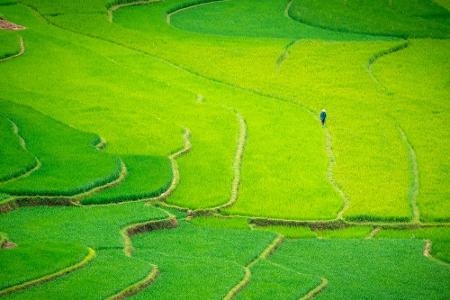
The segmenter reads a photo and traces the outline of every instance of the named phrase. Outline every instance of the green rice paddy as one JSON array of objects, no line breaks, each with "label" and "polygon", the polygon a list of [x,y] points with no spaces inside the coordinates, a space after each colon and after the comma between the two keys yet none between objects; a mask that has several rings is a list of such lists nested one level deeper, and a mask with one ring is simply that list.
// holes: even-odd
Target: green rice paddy
[{"label": "green rice paddy", "polygon": [[[118,0],[0,0],[0,297],[19,299],[121,299],[131,297],[142,299],[438,299],[450,299],[450,133],[448,129],[450,114],[450,4],[445,0],[329,0],[229,0],[219,1],[176,0],[146,1]],[[326,108],[328,115],[326,127],[320,124],[319,113]],[[21,30],[8,30],[9,22],[26,27]]]}]

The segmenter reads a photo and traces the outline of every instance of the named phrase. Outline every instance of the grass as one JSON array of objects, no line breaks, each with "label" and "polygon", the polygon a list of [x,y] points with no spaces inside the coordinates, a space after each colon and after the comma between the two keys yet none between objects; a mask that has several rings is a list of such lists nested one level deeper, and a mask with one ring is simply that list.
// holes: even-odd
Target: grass
[{"label": "grass", "polygon": [[99,250],[95,259],[86,266],[78,271],[57,279],[44,285],[38,286],[13,294],[8,298],[15,299],[36,299],[50,297],[57,299],[69,299],[84,298],[84,299],[105,298],[111,296],[130,285],[146,276],[151,270],[151,266],[144,261],[124,256],[121,250],[114,249],[110,250]]},{"label": "grass", "polygon": [[275,296],[280,299],[298,298],[302,295],[306,294],[320,283],[320,279],[314,276],[310,276],[299,273],[281,265],[277,265],[265,260],[262,260],[252,268],[252,276],[249,285],[244,288],[242,292],[238,294],[237,299],[271,299]]},{"label": "grass", "polygon": [[168,299],[175,294],[182,299],[190,299],[194,294],[196,298],[220,298],[226,295],[229,289],[241,280],[244,272],[243,267],[261,252],[273,240],[274,234],[238,229],[209,228],[196,226],[181,222],[180,227],[176,229],[157,231],[147,235],[140,235],[133,238],[133,244],[136,248],[135,255],[139,258],[147,260],[159,266],[161,274],[159,278],[151,287],[138,294],[136,298],[149,299],[147,298]]},{"label": "grass", "polygon": [[243,218],[229,218],[210,216],[205,217],[196,217],[189,221],[192,224],[203,227],[210,228],[226,228],[245,229],[249,229],[249,225],[247,219]]},{"label": "grass", "polygon": [[1,278],[0,290],[56,272],[80,261],[87,255],[87,248],[79,245],[49,242],[42,244],[31,241],[27,243],[22,243],[15,249],[0,251],[1,264],[0,280]]},{"label": "grass", "polygon": [[0,142],[2,146],[0,150],[0,154],[3,159],[0,162],[0,182],[19,176],[36,166],[36,161],[33,155],[21,146],[19,137],[14,132],[13,124],[8,119],[0,117],[0,132],[2,133],[0,137]]},{"label": "grass", "polygon": [[122,158],[127,168],[128,175],[123,182],[116,186],[89,197],[85,198],[80,202],[83,204],[94,204],[125,201],[136,200],[150,198],[158,195],[168,188],[172,178],[172,174],[170,164],[167,158],[155,156],[156,157],[146,156],[124,156]]},{"label": "grass", "polygon": [[[28,149],[37,156],[42,163],[42,167],[31,175],[18,181],[1,184],[0,191],[14,195],[71,195],[86,191],[96,186],[109,182],[118,177],[120,170],[119,161],[115,158],[98,152],[93,144],[97,136],[79,131],[58,122],[27,107],[6,102],[1,102],[0,106],[3,114],[15,122],[27,144]],[[6,156],[7,162],[15,160],[15,156]]]},{"label": "grass", "polygon": [[367,40],[372,37],[359,34],[345,33],[337,34],[331,31],[306,25],[300,24],[285,16],[284,12],[289,2],[288,0],[267,1],[267,0],[256,2],[249,0],[243,1],[228,1],[212,3],[205,5],[191,8],[174,14],[171,18],[171,24],[176,27],[184,30],[217,35],[252,37],[265,37],[299,39],[301,38],[333,40]]},{"label": "grass", "polygon": [[286,237],[287,238],[291,238],[295,239],[300,238],[316,238],[316,233],[313,231],[308,227],[284,226],[266,226],[262,227],[256,227],[256,229],[265,231],[269,231],[278,233]]},{"label": "grass", "polygon": [[448,27],[448,18],[450,14],[447,10],[436,4],[432,1],[409,1],[405,0],[393,1],[387,0],[374,2],[370,1],[355,0],[345,1],[334,0],[323,3],[314,0],[302,1],[294,0],[290,13],[292,17],[300,22],[337,31],[389,36],[418,38],[423,37],[444,38],[448,38],[450,34]]},{"label": "grass", "polygon": [[422,240],[427,239],[431,239],[433,243],[432,246],[432,255],[437,258],[450,263],[450,230],[447,228],[421,228],[423,229],[400,230],[382,230],[377,236],[377,238],[406,238]]},{"label": "grass", "polygon": [[368,236],[369,234],[373,229],[372,227],[366,226],[359,226],[355,227],[349,227],[341,229],[331,230],[316,230],[315,232],[319,238],[328,239],[362,239]]},{"label": "grass", "polygon": [[423,247],[423,241],[393,239],[392,240],[299,240],[293,241],[287,240],[270,260],[283,265],[287,265],[293,270],[308,275],[324,277],[328,279],[329,283],[326,289],[320,294],[321,298],[328,299],[346,298],[346,299],[367,297],[380,298],[390,297],[397,298],[417,298],[438,299],[447,298],[449,292],[447,288],[450,278],[448,269],[429,260],[422,255]]}]

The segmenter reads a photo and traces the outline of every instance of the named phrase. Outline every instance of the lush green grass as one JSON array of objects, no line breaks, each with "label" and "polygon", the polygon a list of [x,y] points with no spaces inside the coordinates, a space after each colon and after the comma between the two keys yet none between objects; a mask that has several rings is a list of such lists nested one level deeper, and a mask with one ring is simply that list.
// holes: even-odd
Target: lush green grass
[{"label": "lush green grass", "polygon": [[265,231],[269,231],[278,233],[288,238],[315,238],[317,234],[308,227],[296,226],[265,226],[263,227],[256,227],[256,229]]},{"label": "lush green grass", "polygon": [[329,282],[327,287],[319,296],[324,299],[385,298],[402,298],[407,299],[418,298],[437,299],[448,298],[450,292],[447,287],[450,283],[450,274],[447,268],[428,259],[422,255],[423,247],[423,242],[414,240],[395,240],[287,240],[276,253],[272,256],[271,261],[285,265],[300,273],[327,278]]},{"label": "lush green grass", "polygon": [[420,229],[400,230],[383,230],[375,237],[380,238],[411,238],[423,240],[424,239],[429,239],[433,241],[432,248],[432,255],[437,258],[445,261],[450,263],[450,229],[446,227],[440,228],[424,228]]},{"label": "lush green grass", "polygon": [[96,207],[38,207],[22,208],[4,215],[0,215],[0,228],[19,246],[13,250],[0,250],[1,262],[5,264],[0,270],[0,276],[3,282],[7,285],[45,275],[79,261],[86,255],[86,247],[91,247],[97,250],[97,257],[84,268],[45,285],[34,288],[22,293],[16,294],[19,299],[24,297],[36,299],[48,295],[61,298],[102,298],[116,293],[127,286],[144,278],[151,271],[150,262],[126,258],[123,251],[123,241],[120,231],[125,227],[131,224],[167,217],[166,213],[159,209],[139,203],[130,203],[125,204]]},{"label": "lush green grass", "polygon": [[395,1],[391,0],[376,1],[364,0],[334,0],[323,2],[312,0],[294,0],[293,4],[289,12],[291,17],[302,23],[338,31],[402,37],[423,37],[446,38],[450,37],[450,12],[430,0],[423,1],[417,0],[412,1],[408,0],[399,0]]},{"label": "lush green grass", "polygon": [[[0,107],[3,114],[15,122],[19,128],[21,134],[25,140],[28,149],[37,156],[42,163],[42,167],[31,175],[18,181],[2,184],[0,190],[7,193],[17,195],[71,195],[88,190],[94,187],[108,182],[119,176],[120,166],[118,159],[99,152],[93,147],[97,136],[79,131],[35,111],[27,107],[6,102],[0,102]],[[7,162],[16,160],[15,156],[6,156]]]},{"label": "lush green grass", "polygon": [[0,276],[0,290],[41,277],[45,275],[49,275],[79,262],[88,254],[87,248],[80,245],[56,243],[50,241],[46,243],[36,243],[31,241],[28,243],[20,243],[17,248],[0,251],[0,265],[1,269]]},{"label": "lush green grass", "polygon": [[247,219],[243,218],[216,217],[214,216],[209,216],[205,217],[196,217],[189,221],[192,224],[204,227],[211,228],[228,228],[245,229],[249,229],[249,225]]},{"label": "lush green grass", "polygon": [[161,273],[159,279],[149,288],[136,295],[138,299],[170,299],[176,294],[178,298],[185,299],[199,298],[203,299],[220,298],[224,297],[231,288],[240,281],[244,274],[243,266],[248,263],[261,252],[274,239],[274,234],[238,229],[212,229],[192,225],[181,221],[180,228],[153,232],[147,235],[140,235],[133,238],[133,243],[136,248],[136,257],[149,261],[159,266]]},{"label": "lush green grass", "polygon": [[0,117],[0,143],[2,146],[0,149],[0,157],[3,157],[0,161],[0,181],[2,181],[19,176],[34,167],[36,163],[34,156],[23,148],[20,144],[19,138],[13,131],[12,123],[7,118]]},{"label": "lush green grass", "polygon": [[366,226],[355,226],[353,227],[347,227],[342,229],[326,230],[316,230],[315,232],[319,238],[330,239],[336,239],[334,238],[341,239],[361,239],[367,237],[369,234],[373,229],[372,227]]},{"label": "lush green grass", "polygon": [[171,19],[171,24],[175,27],[190,31],[220,35],[234,36],[288,38],[297,39],[303,38],[312,39],[341,40],[364,40],[371,39],[371,37],[363,35],[347,33],[338,33],[298,23],[287,17],[284,13],[289,1],[287,0],[278,0],[276,1],[264,0],[256,2],[249,0],[242,0],[240,1],[234,1],[214,2],[204,5],[187,9],[174,14]]},{"label": "lush green grass", "polygon": [[43,285],[37,286],[14,294],[9,297],[11,299],[39,299],[51,297],[53,299],[95,299],[106,298],[115,294],[147,276],[151,270],[151,265],[144,261],[124,256],[122,250],[110,249],[98,251],[95,259],[83,268],[74,272]]},{"label": "lush green grass", "polygon": [[[2,30],[0,30],[0,39],[2,42],[0,46],[0,60],[8,57],[18,53],[20,49],[19,42],[18,34],[14,32]],[[0,18],[2,17],[0,13]]]},{"label": "lush green grass", "polygon": [[166,217],[165,213],[159,209],[144,205],[143,203],[127,203],[118,205],[79,207],[37,207],[21,208],[6,214],[0,215],[0,227],[9,237],[13,241],[19,244],[32,242],[40,243],[57,242],[84,245],[95,249],[107,247],[123,248],[123,241],[119,231],[129,224],[144,222],[153,219],[161,219]]},{"label": "lush green grass", "polygon": [[294,299],[306,294],[320,283],[320,278],[299,273],[284,266],[274,264],[267,260],[263,260],[259,262],[251,269],[252,273],[250,284],[239,293],[237,299],[274,299],[275,296],[278,299]]},{"label": "lush green grass", "polygon": [[[434,220],[450,220],[450,201],[450,164],[446,152],[450,145],[450,133],[443,129],[447,124],[450,117],[447,100],[450,96],[450,91],[447,87],[450,77],[447,71],[450,65],[448,54],[450,50],[450,42],[437,40],[413,40],[407,49],[382,58],[374,67],[374,73],[385,87],[394,94],[393,98],[398,108],[393,114],[404,129],[416,153],[419,173],[419,185],[418,203],[422,219],[427,221]],[[401,80],[393,78],[399,74],[401,75]]]},{"label": "lush green grass", "polygon": [[150,198],[158,195],[168,188],[171,182],[172,176],[170,161],[166,157],[150,156],[123,156],[122,158],[127,168],[127,177],[119,185],[89,197],[83,199],[82,204],[93,204],[143,199]]}]

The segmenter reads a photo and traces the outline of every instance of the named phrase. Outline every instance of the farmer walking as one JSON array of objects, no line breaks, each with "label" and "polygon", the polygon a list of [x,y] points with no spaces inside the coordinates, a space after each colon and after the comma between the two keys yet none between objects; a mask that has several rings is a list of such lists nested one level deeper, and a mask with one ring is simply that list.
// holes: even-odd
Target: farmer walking
[{"label": "farmer walking", "polygon": [[322,127],[325,127],[326,122],[327,114],[325,109],[321,109],[323,110],[320,113],[320,118],[322,125]]}]

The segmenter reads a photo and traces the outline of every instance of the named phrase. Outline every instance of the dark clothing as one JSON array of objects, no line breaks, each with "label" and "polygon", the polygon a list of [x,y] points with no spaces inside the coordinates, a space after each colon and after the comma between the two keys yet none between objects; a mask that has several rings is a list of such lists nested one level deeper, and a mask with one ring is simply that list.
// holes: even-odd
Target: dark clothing
[{"label": "dark clothing", "polygon": [[322,122],[323,124],[326,119],[327,115],[325,111],[322,111],[320,114],[320,119]]}]

